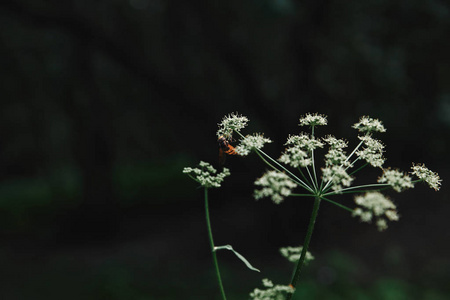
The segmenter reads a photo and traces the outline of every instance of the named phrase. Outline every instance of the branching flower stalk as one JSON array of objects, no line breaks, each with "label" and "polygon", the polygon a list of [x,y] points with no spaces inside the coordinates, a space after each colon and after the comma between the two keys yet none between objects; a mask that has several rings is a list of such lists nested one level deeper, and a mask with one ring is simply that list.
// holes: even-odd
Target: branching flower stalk
[{"label": "branching flower stalk", "polygon": [[261,272],[251,265],[241,254],[234,250],[232,245],[216,246],[214,242],[210,217],[209,208],[208,190],[211,188],[219,188],[224,178],[230,175],[229,169],[223,168],[222,172],[218,173],[216,169],[208,163],[201,161],[196,168],[187,167],[183,169],[183,173],[187,174],[191,178],[198,183],[204,188],[204,201],[206,222],[209,242],[215,270],[220,292],[223,300],[226,300],[226,296],[221,276],[216,252],[223,249],[232,251],[251,271]]},{"label": "branching flower stalk", "polygon": [[209,241],[218,283],[221,295],[223,300],[226,300],[226,296],[221,277],[213,237],[211,224],[209,211],[208,192],[208,188],[220,187],[221,182],[223,181],[225,177],[230,175],[229,169],[224,168],[222,172],[218,173],[211,165],[205,162],[201,161],[199,164],[199,168],[192,168],[188,167],[184,168],[183,172],[201,185],[204,189],[204,199],[206,222],[208,234]]},{"label": "branching flower stalk", "polygon": [[[309,197],[315,200],[307,231],[293,275],[289,286],[277,286],[273,289],[271,281],[262,282],[268,289],[264,292],[257,289],[250,295],[254,300],[263,299],[283,299],[285,294],[286,299],[291,299],[299,280],[301,271],[307,259],[309,246],[320,205],[322,200],[337,206],[351,213],[352,217],[358,217],[361,222],[375,223],[379,231],[387,229],[387,221],[397,221],[399,218],[395,204],[388,198],[379,192],[391,188],[398,193],[414,187],[416,182],[425,182],[436,191],[440,189],[441,181],[437,173],[431,171],[422,164],[413,164],[411,175],[418,177],[414,181],[409,175],[397,169],[383,168],[385,160],[383,156],[385,146],[372,135],[376,133],[382,133],[386,131],[381,121],[365,116],[361,117],[352,127],[359,132],[357,145],[349,154],[344,150],[348,147],[348,142],[330,135],[320,138],[316,137],[316,127],[327,125],[327,117],[316,113],[301,116],[299,126],[309,126],[310,133],[301,132],[297,135],[290,135],[285,143],[286,149],[278,160],[274,159],[262,150],[263,146],[272,141],[261,134],[244,135],[240,132],[248,125],[248,118],[237,114],[231,114],[225,117],[219,125],[217,136],[224,136],[231,140],[234,133],[241,138],[235,152],[243,157],[255,152],[270,169],[260,178],[255,181],[257,188],[254,193],[256,200],[267,196],[276,204],[280,204],[288,197]],[[382,172],[376,183],[353,186],[354,175],[369,166],[379,168]],[[351,208],[341,203],[329,199],[330,195],[360,193],[354,198],[355,208]],[[316,159],[316,150],[328,146],[328,151],[324,156],[324,165],[319,176]],[[298,170],[302,179],[289,170],[288,166]],[[292,193],[295,188],[303,188],[305,193]]]}]

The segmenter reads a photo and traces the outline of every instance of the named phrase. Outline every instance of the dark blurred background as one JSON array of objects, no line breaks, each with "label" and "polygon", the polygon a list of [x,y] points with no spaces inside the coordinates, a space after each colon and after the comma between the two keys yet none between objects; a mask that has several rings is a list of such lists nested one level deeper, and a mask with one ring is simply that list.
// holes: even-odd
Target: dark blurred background
[{"label": "dark blurred background", "polygon": [[[350,127],[362,114],[382,119],[388,131],[380,137],[387,146],[387,165],[408,170],[413,162],[424,162],[445,181],[438,194],[423,184],[401,194],[388,193],[398,205],[401,219],[382,234],[373,226],[360,223],[343,210],[323,202],[310,248],[316,259],[304,271],[296,299],[448,299],[450,295],[449,171],[450,95],[450,6],[448,1],[390,0],[347,1],[241,0],[218,1],[130,0],[63,1],[47,0],[1,0],[0,8],[1,101],[0,110],[0,299],[219,299],[206,233],[202,190],[180,171],[186,166],[194,166],[200,159],[216,164],[218,153],[215,131],[223,115],[237,111],[251,119],[247,132],[263,132],[275,142],[265,149],[277,158],[288,134],[299,133],[298,116],[312,111],[329,115],[329,126],[319,129],[318,135],[332,133],[354,144],[358,139]],[[251,272],[228,251],[218,252],[228,299],[247,299],[249,291],[261,286],[261,279],[268,277],[276,283],[288,284],[293,266],[279,255],[278,247],[302,244],[312,204],[308,199],[289,199],[277,207],[268,200],[255,201],[252,197],[253,181],[267,169],[255,156],[227,158],[232,174],[219,190],[210,191],[212,225],[217,245],[230,244],[262,272]],[[352,197],[339,197],[339,201],[351,206]],[[369,172],[373,182],[380,173]]]}]

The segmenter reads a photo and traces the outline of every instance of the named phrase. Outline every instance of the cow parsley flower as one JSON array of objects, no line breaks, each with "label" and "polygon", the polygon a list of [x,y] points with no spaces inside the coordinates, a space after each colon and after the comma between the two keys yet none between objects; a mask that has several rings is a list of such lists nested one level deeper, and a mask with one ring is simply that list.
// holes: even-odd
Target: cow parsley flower
[{"label": "cow parsley flower", "polygon": [[424,181],[432,188],[436,191],[440,190],[440,186],[442,181],[437,173],[430,170],[424,165],[426,164],[413,164],[412,168],[413,172],[410,172],[413,174],[423,181]]},{"label": "cow parsley flower", "polygon": [[251,299],[256,300],[284,300],[286,294],[295,292],[294,291],[294,290],[291,286],[279,285],[274,285],[272,281],[268,279],[264,279],[262,280],[264,287],[267,289],[263,290],[257,288],[251,293],[250,294]]},{"label": "cow parsley flower", "polygon": [[285,145],[292,145],[300,147],[300,149],[304,150],[308,152],[309,152],[317,148],[323,148],[324,144],[323,142],[322,142],[318,139],[314,137],[304,133],[302,133],[298,135],[291,135],[289,136]]},{"label": "cow parsley flower", "polygon": [[385,132],[386,130],[381,121],[380,120],[371,118],[367,116],[362,116],[359,121],[359,122],[354,124],[352,127],[356,129],[360,132],[367,134],[369,134],[372,132]]},{"label": "cow parsley flower", "polygon": [[282,162],[295,168],[302,167],[306,167],[310,165],[312,165],[312,160],[307,152],[301,149],[297,146],[293,146],[293,147],[286,148],[285,151],[278,160]]},{"label": "cow parsley flower", "polygon": [[[304,247],[301,246],[297,247],[286,247],[280,248],[280,252],[282,256],[289,260],[291,262],[298,262],[299,258],[300,258],[303,248]],[[314,256],[308,251],[306,253],[305,259],[305,263],[307,263],[313,260]]]},{"label": "cow parsley flower", "polygon": [[200,161],[199,168],[184,167],[183,172],[199,183],[206,188],[211,188],[215,187],[217,188],[221,186],[221,182],[223,181],[225,177],[230,175],[229,169],[223,167],[223,171],[218,174],[217,171],[213,166],[206,162]]},{"label": "cow parsley flower", "polygon": [[263,187],[259,190],[254,190],[254,196],[256,200],[260,199],[264,197],[270,197],[272,201],[276,204],[280,204],[285,198],[291,194],[291,190],[297,187],[297,184],[294,182],[284,173],[273,171],[268,171],[260,178],[255,181],[255,185]]},{"label": "cow parsley flower", "polygon": [[354,201],[358,206],[353,212],[353,217],[359,217],[361,222],[365,222],[370,223],[374,218],[379,231],[387,230],[387,220],[392,221],[398,221],[399,217],[397,213],[395,204],[389,199],[382,194],[378,192],[367,192],[364,196],[360,195],[355,197]]},{"label": "cow parsley flower", "polygon": [[310,126],[315,127],[313,126],[327,125],[327,117],[324,115],[316,113],[313,114],[307,113],[299,119],[299,126]]},{"label": "cow parsley flower", "polygon": [[325,156],[325,164],[327,168],[334,165],[339,166],[343,166],[347,167],[351,165],[349,161],[346,153],[343,149],[347,147],[347,142],[341,139],[338,139],[331,135],[330,135],[322,139],[329,145],[329,149]]},{"label": "cow parsley flower", "polygon": [[385,169],[383,172],[382,176],[378,178],[378,183],[386,183],[392,187],[395,191],[400,192],[409,188],[413,188],[414,186],[410,177],[402,172],[397,170]]},{"label": "cow parsley flower", "polygon": [[347,147],[348,145],[348,144],[345,140],[341,139],[337,139],[337,138],[331,135],[329,135],[322,139],[329,145],[329,147],[332,149],[342,149]]},{"label": "cow parsley flower", "polygon": [[363,143],[365,147],[361,150],[356,151],[356,154],[359,158],[364,160],[370,164],[374,167],[380,167],[384,164],[385,160],[383,156],[384,149],[384,145],[380,141],[375,139],[370,136],[366,135],[367,136],[357,136]]},{"label": "cow parsley flower", "polygon": [[339,165],[333,165],[322,168],[322,173],[324,182],[328,182],[331,183],[331,184],[333,191],[338,192],[344,188],[342,187],[346,187],[350,186],[354,179],[354,178],[349,175],[344,167]]},{"label": "cow parsley flower", "polygon": [[249,121],[247,117],[240,115],[236,113],[231,113],[223,118],[221,122],[221,123],[218,124],[219,128],[217,132],[217,137],[223,136],[228,139],[230,139],[235,131],[238,132],[242,129],[246,127]]},{"label": "cow parsley flower", "polygon": [[255,134],[246,136],[241,140],[239,145],[235,148],[236,153],[242,156],[247,156],[252,150],[259,149],[263,148],[264,144],[268,143],[272,143],[272,142],[269,138],[265,138],[262,134],[255,133]]}]

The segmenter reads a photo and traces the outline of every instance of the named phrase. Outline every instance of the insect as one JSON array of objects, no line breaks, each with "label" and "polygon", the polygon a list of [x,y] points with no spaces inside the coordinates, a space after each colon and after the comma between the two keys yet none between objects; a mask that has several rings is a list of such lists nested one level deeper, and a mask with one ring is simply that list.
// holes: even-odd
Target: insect
[{"label": "insect", "polygon": [[225,162],[225,158],[226,158],[225,154],[232,155],[237,155],[237,154],[234,147],[230,145],[229,141],[223,136],[221,136],[218,138],[219,150],[219,162],[222,166]]}]

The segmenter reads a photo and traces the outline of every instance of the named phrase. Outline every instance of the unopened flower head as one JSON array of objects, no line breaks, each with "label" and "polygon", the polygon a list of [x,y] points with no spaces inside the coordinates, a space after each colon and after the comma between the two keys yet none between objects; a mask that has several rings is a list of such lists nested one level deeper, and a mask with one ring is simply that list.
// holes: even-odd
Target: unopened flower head
[{"label": "unopened flower head", "polygon": [[229,169],[223,167],[223,171],[217,174],[217,170],[213,166],[206,162],[200,161],[199,168],[184,167],[183,173],[187,174],[193,179],[199,183],[204,187],[207,188],[220,187],[222,182],[226,176],[230,175]]},{"label": "unopened flower head", "polygon": [[[280,248],[280,252],[282,256],[289,260],[291,262],[298,262],[299,258],[303,249],[302,245],[298,247],[286,247]],[[308,251],[306,253],[305,259],[305,263],[307,263],[313,260],[314,258],[312,254]]]},{"label": "unopened flower head", "polygon": [[322,173],[324,182],[331,184],[332,188],[335,192],[339,192],[344,188],[342,187],[346,187],[350,186],[354,179],[354,178],[349,175],[346,171],[345,167],[338,165],[334,165],[323,168],[322,169]]},{"label": "unopened flower head", "polygon": [[323,142],[316,138],[304,133],[302,133],[298,135],[291,135],[289,136],[285,145],[292,145],[300,147],[303,150],[309,152],[317,148],[323,148],[324,144]]},{"label": "unopened flower head", "polygon": [[312,114],[308,113],[303,116],[300,117],[299,122],[300,122],[299,125],[302,126],[310,126],[315,127],[313,126],[327,125],[327,117],[324,115],[316,113]]},{"label": "unopened flower head", "polygon": [[228,139],[230,139],[235,131],[238,132],[242,129],[246,127],[248,122],[249,121],[247,117],[240,115],[236,113],[231,113],[223,118],[221,122],[221,123],[218,124],[219,128],[217,132],[217,137],[223,136]]},{"label": "unopened flower head", "polygon": [[285,299],[285,295],[289,293],[293,293],[294,289],[290,286],[280,285],[274,285],[272,281],[268,279],[264,279],[262,280],[264,287],[267,289],[263,290],[257,288],[251,293],[250,294],[251,299],[254,300],[281,300]]},{"label": "unopened flower head", "polygon": [[293,147],[286,148],[284,153],[283,153],[279,159],[279,161],[291,166],[295,168],[302,167],[306,167],[310,165],[312,165],[312,160],[307,152],[301,149],[297,146],[293,146]]},{"label": "unopened flower head", "polygon": [[375,139],[368,135],[364,136],[357,136],[363,143],[365,147],[361,150],[356,151],[356,154],[359,158],[364,160],[370,164],[374,167],[380,167],[384,164],[385,160],[383,156],[384,146],[379,140]]},{"label": "unopened flower head", "polygon": [[414,186],[410,177],[402,172],[397,170],[385,169],[383,172],[382,176],[378,178],[378,182],[381,183],[386,183],[392,187],[395,191],[400,192],[409,188],[413,188]]},{"label": "unopened flower head", "polygon": [[370,223],[374,219],[376,220],[376,224],[379,231],[387,230],[387,220],[392,221],[398,221],[399,217],[397,213],[395,204],[389,199],[382,194],[378,192],[368,192],[364,195],[360,195],[355,197],[354,201],[358,206],[353,212],[353,217],[359,217],[361,222],[365,222]]},{"label": "unopened flower head", "polygon": [[261,134],[255,133],[257,134],[249,135],[245,136],[240,142],[240,143],[235,149],[236,153],[242,156],[247,156],[252,150],[259,149],[263,148],[264,144],[273,142],[268,138],[266,138]]},{"label": "unopened flower head", "polygon": [[436,191],[440,190],[440,186],[442,181],[437,173],[430,170],[424,165],[426,164],[413,164],[412,169],[414,171],[410,172],[415,175],[420,179],[425,182],[432,188]]},{"label": "unopened flower head", "polygon": [[367,116],[362,116],[359,121],[359,122],[354,124],[352,127],[356,129],[360,132],[367,134],[369,134],[372,132],[385,132],[386,130],[381,121],[380,120],[371,118]]},{"label": "unopened flower head", "polygon": [[255,181],[255,185],[263,187],[259,190],[254,190],[254,196],[256,200],[260,199],[264,197],[270,197],[272,201],[276,204],[280,204],[285,198],[291,194],[291,190],[298,186],[295,182],[294,182],[284,173],[273,171],[268,171],[260,178]]}]

